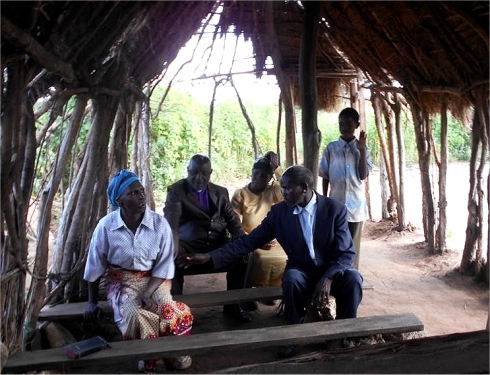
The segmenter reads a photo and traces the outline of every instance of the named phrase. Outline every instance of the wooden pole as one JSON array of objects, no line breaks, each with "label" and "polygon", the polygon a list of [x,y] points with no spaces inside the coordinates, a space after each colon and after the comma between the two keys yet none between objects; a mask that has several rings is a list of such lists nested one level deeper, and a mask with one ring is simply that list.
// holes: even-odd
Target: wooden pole
[{"label": "wooden pole", "polygon": [[303,148],[304,158],[304,166],[312,171],[314,178],[314,186],[317,186],[318,174],[319,153],[321,140],[321,133],[318,128],[317,119],[317,93],[316,70],[316,48],[320,17],[320,2],[316,1],[302,2],[305,8],[303,23],[302,37],[300,51],[299,68],[299,78],[301,95],[302,115]]}]

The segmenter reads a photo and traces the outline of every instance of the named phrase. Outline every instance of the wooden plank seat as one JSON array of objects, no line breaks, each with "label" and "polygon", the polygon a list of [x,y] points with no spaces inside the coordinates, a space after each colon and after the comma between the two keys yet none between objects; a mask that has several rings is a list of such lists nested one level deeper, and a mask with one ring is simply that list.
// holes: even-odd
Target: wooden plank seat
[{"label": "wooden plank seat", "polygon": [[[269,300],[282,298],[282,290],[280,286],[272,287],[248,288],[235,290],[217,291],[201,293],[177,295],[173,297],[176,300],[185,303],[192,308],[206,307],[215,306],[253,301]],[[81,317],[87,305],[87,302],[78,302],[76,303],[67,303],[56,305],[47,305],[41,309],[38,319],[39,321],[65,319]],[[99,305],[102,309],[104,313],[112,313],[112,309],[107,301],[100,301]]]},{"label": "wooden plank seat", "polygon": [[403,313],[391,315],[361,317],[353,319],[326,321],[293,325],[287,325],[253,329],[237,330],[197,334],[186,336],[176,336],[164,337],[148,340],[137,340],[112,342],[108,348],[75,360],[70,359],[66,354],[64,348],[59,348],[15,353],[8,358],[4,368],[5,372],[18,372],[62,369],[66,370],[70,368],[96,365],[101,364],[108,365],[125,360],[133,360],[169,357],[188,354],[204,354],[217,353],[221,349],[238,349],[248,347],[264,347],[294,344],[308,344],[347,338],[362,337],[379,334],[415,332],[424,330],[424,324],[412,313]]}]

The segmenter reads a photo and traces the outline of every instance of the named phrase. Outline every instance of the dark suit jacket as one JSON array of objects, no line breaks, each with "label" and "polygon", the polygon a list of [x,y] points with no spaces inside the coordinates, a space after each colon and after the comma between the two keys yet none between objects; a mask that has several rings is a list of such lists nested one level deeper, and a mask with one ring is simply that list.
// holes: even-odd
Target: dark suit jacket
[{"label": "dark suit jacket", "polygon": [[229,233],[232,239],[239,238],[244,232],[240,220],[234,211],[230,202],[228,190],[221,186],[212,183],[208,183],[210,214],[202,209],[194,192],[185,178],[169,186],[167,190],[167,196],[164,208],[164,215],[168,221],[174,233],[174,237],[179,243],[180,250],[188,253],[205,252],[223,245],[227,239]]},{"label": "dark suit jacket", "polygon": [[314,263],[310,256],[308,248],[303,236],[298,216],[293,214],[294,208],[287,206],[286,202],[281,202],[272,206],[268,214],[261,224],[250,233],[223,247],[210,252],[215,269],[220,268],[276,238],[288,256],[287,268],[297,268],[307,273],[324,276],[333,279],[345,270],[352,267],[355,256],[355,250],[352,238],[348,229],[347,212],[345,205],[322,195],[317,194],[317,208],[313,238],[316,258],[318,265]]}]

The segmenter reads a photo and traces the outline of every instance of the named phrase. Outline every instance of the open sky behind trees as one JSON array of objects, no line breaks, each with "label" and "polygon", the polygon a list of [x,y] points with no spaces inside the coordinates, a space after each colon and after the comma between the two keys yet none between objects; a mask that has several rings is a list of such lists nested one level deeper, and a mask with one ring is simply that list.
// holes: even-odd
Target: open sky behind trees
[{"label": "open sky behind trees", "polygon": [[[275,76],[264,74],[259,80],[253,73],[245,74],[237,74],[244,72],[253,72],[255,61],[253,57],[252,42],[246,42],[242,35],[238,39],[238,44],[236,48],[237,38],[231,33],[222,38],[217,38],[212,49],[212,34],[214,27],[209,26],[198,44],[199,37],[195,36],[181,49],[177,57],[169,66],[163,82],[168,83],[183,64],[192,59],[192,62],[186,64],[172,84],[180,90],[190,92],[205,103],[209,103],[212,95],[215,82],[213,78],[199,78],[216,76],[216,80],[224,79],[230,71],[234,73],[233,80],[240,96],[245,101],[251,101],[263,104],[278,103],[280,91]],[[236,95],[232,85],[228,82],[217,87],[216,101],[235,99]]]}]

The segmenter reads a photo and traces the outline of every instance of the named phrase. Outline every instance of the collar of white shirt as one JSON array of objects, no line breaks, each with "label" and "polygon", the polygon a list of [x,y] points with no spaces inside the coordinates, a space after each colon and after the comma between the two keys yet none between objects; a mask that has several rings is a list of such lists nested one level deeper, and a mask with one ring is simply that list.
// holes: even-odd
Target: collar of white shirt
[{"label": "collar of white shirt", "polygon": [[305,207],[303,207],[296,205],[294,209],[293,214],[301,214],[303,210],[305,210],[311,215],[315,214],[314,213],[314,208],[317,202],[317,197],[315,192],[313,190],[313,194],[312,197],[308,203]]},{"label": "collar of white shirt", "polygon": [[[155,229],[149,206],[147,206],[145,210],[144,216],[142,221],[140,225],[143,225],[153,230]],[[118,209],[115,221],[114,221],[112,226],[111,224],[111,230],[116,230],[124,226],[125,226],[125,224],[121,216],[120,209]]]}]

